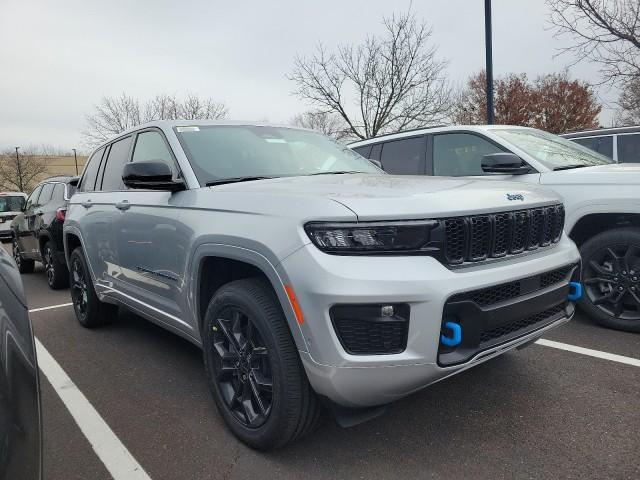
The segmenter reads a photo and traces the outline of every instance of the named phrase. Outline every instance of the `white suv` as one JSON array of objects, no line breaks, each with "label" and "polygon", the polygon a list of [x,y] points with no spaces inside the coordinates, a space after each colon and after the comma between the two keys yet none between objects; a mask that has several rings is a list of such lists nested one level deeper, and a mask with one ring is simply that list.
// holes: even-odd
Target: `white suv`
[{"label": "white suv", "polygon": [[613,160],[569,140],[535,129],[511,126],[453,126],[422,129],[374,138],[349,145],[353,149],[369,159],[380,162],[387,172],[394,174],[445,176],[464,176],[521,181],[550,187],[563,197],[567,214],[565,230],[579,247],[583,259],[582,280],[586,292],[579,304],[593,319],[606,326],[640,333],[640,164],[614,164]]}]

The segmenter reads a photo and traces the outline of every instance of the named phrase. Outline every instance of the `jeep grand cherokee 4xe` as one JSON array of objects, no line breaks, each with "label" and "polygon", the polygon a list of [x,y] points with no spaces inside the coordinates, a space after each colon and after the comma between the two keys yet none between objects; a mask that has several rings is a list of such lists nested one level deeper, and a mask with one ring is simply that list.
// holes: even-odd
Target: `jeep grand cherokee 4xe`
[{"label": "jeep grand cherokee 4xe", "polygon": [[318,418],[321,403],[344,409],[382,405],[537,338],[549,329],[566,322],[574,312],[570,279],[580,260],[576,247],[563,233],[564,210],[557,195],[532,185],[457,179],[437,179],[388,175],[357,154],[312,131],[247,124],[163,121],[151,123],[124,133],[93,152],[70,204],[64,226],[65,247],[71,279],[71,296],[79,323],[90,328],[109,320],[119,304],[202,347],[212,394],[228,427],[247,444],[263,449],[281,446],[311,430]]}]

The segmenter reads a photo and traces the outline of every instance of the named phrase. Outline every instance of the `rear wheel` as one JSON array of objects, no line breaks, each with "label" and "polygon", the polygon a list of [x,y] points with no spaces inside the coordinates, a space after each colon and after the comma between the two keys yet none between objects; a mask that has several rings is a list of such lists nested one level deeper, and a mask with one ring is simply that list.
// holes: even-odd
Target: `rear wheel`
[{"label": "rear wheel", "polygon": [[69,285],[69,273],[65,264],[59,261],[57,253],[52,242],[47,240],[42,253],[43,264],[47,278],[48,284],[51,289],[58,289],[66,287]]},{"label": "rear wheel", "polygon": [[607,327],[640,333],[640,230],[633,228],[621,228],[602,233],[588,240],[580,249],[583,262],[582,271],[582,281],[585,291],[580,303],[583,310],[599,323]]},{"label": "rear wheel", "polygon": [[307,379],[294,342],[279,304],[270,286],[260,279],[245,279],[232,282],[220,288],[211,300],[205,317],[203,334],[205,363],[213,395],[220,412],[228,426],[240,440],[252,447],[263,450],[277,448],[297,439],[309,432],[317,425],[320,414],[320,404]]},{"label": "rear wheel", "polygon": [[101,302],[97,297],[84,255],[82,250],[79,246],[72,253],[70,257],[70,271],[69,280],[71,288],[71,297],[75,313],[78,320],[81,325],[88,328],[93,328],[108,322],[117,314],[117,308],[113,305]]},{"label": "rear wheel", "polygon": [[14,237],[12,243],[12,248],[13,258],[17,266],[20,273],[31,273],[34,271],[34,267],[35,263],[34,260],[28,259],[24,259],[20,250],[17,238]]}]

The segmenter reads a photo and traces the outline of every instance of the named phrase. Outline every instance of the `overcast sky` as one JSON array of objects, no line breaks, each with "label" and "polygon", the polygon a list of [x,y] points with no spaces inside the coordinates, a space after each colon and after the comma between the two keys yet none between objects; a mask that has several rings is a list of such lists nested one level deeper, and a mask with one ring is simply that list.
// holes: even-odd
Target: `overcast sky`
[{"label": "overcast sky", "polygon": [[[0,147],[46,143],[65,149],[82,146],[80,132],[85,123],[84,115],[104,96],[125,93],[143,99],[158,93],[194,93],[226,102],[230,118],[284,123],[307,107],[291,94],[294,86],[286,77],[291,71],[294,55],[310,53],[320,41],[329,48],[341,43],[358,43],[369,33],[381,32],[381,17],[408,9],[409,1],[371,0],[354,1],[254,0],[237,1],[87,0],[0,0]],[[553,58],[561,44],[548,29],[546,5],[543,0],[493,0],[494,38],[494,74],[525,71],[529,76],[563,70],[571,58]],[[484,45],[483,0],[413,1],[413,11],[431,25],[440,56],[449,60],[448,74],[453,82],[462,83],[466,77],[484,66]],[[597,82],[597,66],[581,65],[570,69],[572,77]],[[600,90],[601,100],[610,103],[615,100],[615,91]],[[608,125],[612,116],[610,108],[604,110],[600,121]]]}]

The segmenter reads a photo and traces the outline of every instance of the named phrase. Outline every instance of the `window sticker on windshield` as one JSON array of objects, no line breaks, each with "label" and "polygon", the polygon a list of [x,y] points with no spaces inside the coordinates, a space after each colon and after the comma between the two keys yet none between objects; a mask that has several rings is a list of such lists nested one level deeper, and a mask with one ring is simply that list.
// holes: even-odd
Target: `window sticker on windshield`
[{"label": "window sticker on windshield", "polygon": [[199,127],[195,126],[179,126],[177,127],[176,128],[177,132],[181,133],[186,132],[197,132],[200,130]]},{"label": "window sticker on windshield", "polygon": [[265,141],[269,143],[287,143],[285,139],[277,138],[265,138]]}]

